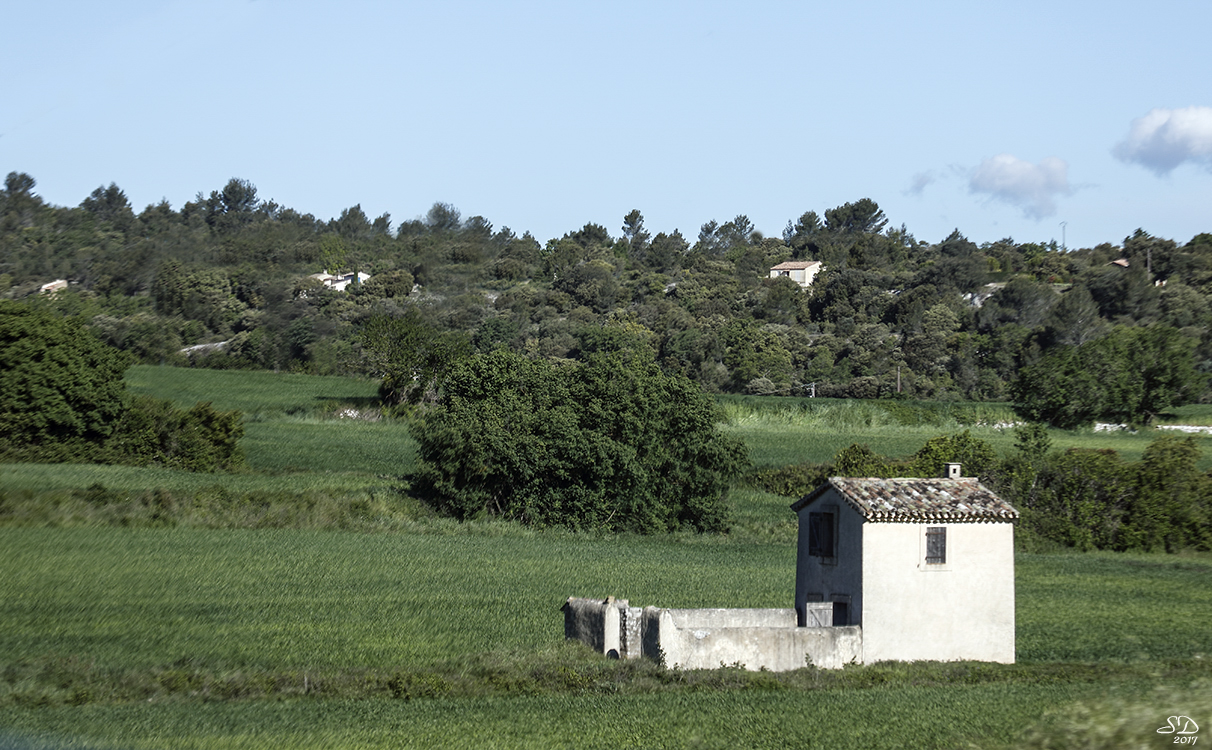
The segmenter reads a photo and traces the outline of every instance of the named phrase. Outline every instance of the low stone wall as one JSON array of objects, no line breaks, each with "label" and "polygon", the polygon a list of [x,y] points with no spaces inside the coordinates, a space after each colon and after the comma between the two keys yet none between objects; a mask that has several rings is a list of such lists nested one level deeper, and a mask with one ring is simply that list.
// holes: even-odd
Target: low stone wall
[{"label": "low stone wall", "polygon": [[566,637],[578,639],[602,653],[620,658],[646,657],[663,660],[668,667],[683,669],[706,669],[737,665],[752,670],[786,671],[812,665],[824,668],[839,668],[848,663],[863,661],[861,627],[832,627],[832,604],[810,604],[809,622],[823,624],[816,627],[798,627],[795,609],[688,609],[634,608],[625,600],[605,599],[569,598],[563,607]]},{"label": "low stone wall", "polygon": [[796,611],[792,609],[753,609],[705,608],[703,609],[665,609],[659,610],[667,615],[672,626],[679,629],[694,628],[743,628],[766,627],[782,628],[797,627]]}]

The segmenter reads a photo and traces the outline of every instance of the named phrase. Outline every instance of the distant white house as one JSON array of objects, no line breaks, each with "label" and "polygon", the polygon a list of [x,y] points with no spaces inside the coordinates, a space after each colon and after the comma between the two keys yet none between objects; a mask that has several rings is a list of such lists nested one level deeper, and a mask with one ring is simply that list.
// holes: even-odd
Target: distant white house
[{"label": "distant white house", "polygon": [[344,291],[348,285],[354,283],[359,284],[363,283],[369,279],[371,275],[361,272],[350,272],[346,273],[338,274],[319,273],[310,275],[309,278],[318,280],[326,287],[339,291]]},{"label": "distant white house", "polygon": [[887,479],[834,477],[792,506],[799,517],[795,602],[801,625],[809,625],[807,613],[832,604],[833,626],[861,626],[863,662],[929,660],[973,660],[1013,663],[1015,658],[1015,611],[1013,525],[1019,513],[974,478],[959,477],[959,464],[948,464],[948,477],[932,479],[908,478]]},{"label": "distant white house", "polygon": [[52,295],[67,288],[69,283],[63,279],[57,279],[57,280],[41,285],[39,292],[42,294],[48,294]]},{"label": "distant white house", "polygon": [[770,268],[770,278],[789,277],[803,288],[807,288],[812,284],[815,277],[820,271],[822,267],[820,261],[787,261]]}]

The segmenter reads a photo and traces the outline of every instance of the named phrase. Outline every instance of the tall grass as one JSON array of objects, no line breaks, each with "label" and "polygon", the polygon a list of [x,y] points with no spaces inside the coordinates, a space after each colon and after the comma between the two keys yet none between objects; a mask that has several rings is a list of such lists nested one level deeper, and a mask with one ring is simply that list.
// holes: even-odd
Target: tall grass
[{"label": "tall grass", "polygon": [[122,668],[146,668],[187,658],[205,667],[346,668],[414,664],[494,650],[533,650],[563,641],[561,605],[569,595],[614,595],[667,606],[767,606],[788,601],[793,587],[793,549],[774,545],[731,545],[709,540],[592,537],[487,526],[477,535],[471,527],[452,527],[453,534],[360,534],[283,530],[0,529],[0,622],[0,663],[48,655],[75,656]]},{"label": "tall grass", "polygon": [[249,472],[232,474],[202,474],[155,467],[65,464],[0,464],[0,492],[48,492],[84,489],[99,484],[111,490],[123,492],[139,492],[163,489],[175,495],[186,495],[220,487],[237,494],[264,492],[301,493],[310,492],[349,492],[371,487],[391,486],[393,480],[381,478],[367,472],[317,472],[274,474]]},{"label": "tall grass", "polygon": [[[215,668],[335,668],[407,666],[489,651],[533,651],[563,641],[561,604],[569,595],[617,595],[638,604],[677,607],[790,607],[794,583],[793,544],[734,544],[715,537],[638,538],[527,531],[514,526],[451,527],[453,534],[364,534],[284,530],[0,529],[0,622],[0,662],[53,655],[85,658],[116,667],[145,668],[183,660]],[[1212,608],[1212,559],[1100,554],[1019,556],[1017,567],[1018,657],[1021,663],[1159,661],[1212,655],[1212,633],[1204,617]]]},{"label": "tall grass", "polygon": [[[603,692],[500,697],[411,700],[300,700],[248,702],[181,703],[169,700],[39,711],[0,709],[0,721],[13,735],[13,746],[114,748],[249,749],[273,747],[342,749],[346,748],[573,748],[613,750],[620,747],[721,749],[890,750],[1018,746],[1024,730],[1053,708],[1077,702],[1096,702],[1110,691],[1118,695],[1147,694],[1149,687],[1138,684],[1059,683],[1051,685],[929,685],[895,684],[861,690],[708,689],[637,695],[613,695]],[[1159,708],[1141,717],[1150,732],[1163,722]],[[1036,747],[1127,747],[1072,743]],[[51,738],[35,745],[32,736]],[[65,745],[52,744],[58,736]]]},{"label": "tall grass", "polygon": [[968,402],[876,401],[841,399],[784,398],[749,396],[719,396],[717,401],[729,423],[736,426],[816,427],[840,430],[866,430],[896,426],[950,429],[975,426],[1008,426],[1017,420],[1009,404]]},{"label": "tall grass", "polygon": [[284,472],[299,473],[356,472],[377,475],[399,476],[411,472],[415,466],[417,446],[404,423],[390,420],[368,421],[353,419],[322,420],[281,419],[276,421],[247,423],[242,443],[249,467],[257,471],[279,473]]},{"label": "tall grass", "polygon": [[1136,718],[1171,706],[1148,698],[1156,685],[1185,685],[1212,677],[1212,637],[1203,616],[1212,606],[1212,560],[1102,554],[1020,556],[1017,568],[1019,665],[879,664],[834,671],[679,673],[642,662],[611,662],[563,640],[561,603],[568,594],[629,596],[633,604],[675,606],[787,606],[793,589],[794,551],[790,545],[730,544],[704,537],[661,538],[601,537],[486,525],[479,534],[451,525],[452,535],[375,535],[294,531],[0,529],[0,717],[0,725],[23,732],[122,747],[380,746],[556,743],[591,747],[633,743],[656,747],[721,742],[721,746],[900,747],[1010,746],[1054,732],[1073,739],[1082,717],[1066,714],[1038,724],[1046,709],[1088,702],[1097,718],[1113,716],[1108,697],[1125,696]]}]

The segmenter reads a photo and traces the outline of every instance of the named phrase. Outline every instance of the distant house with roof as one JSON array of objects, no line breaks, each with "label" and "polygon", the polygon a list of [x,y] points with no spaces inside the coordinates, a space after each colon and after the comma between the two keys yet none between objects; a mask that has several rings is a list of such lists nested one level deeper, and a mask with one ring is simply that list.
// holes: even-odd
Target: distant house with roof
[{"label": "distant house with roof", "polygon": [[1015,615],[1013,527],[1019,513],[974,478],[961,477],[959,464],[949,464],[946,478],[833,478],[791,506],[799,517],[795,604],[801,626],[824,605],[832,605],[833,626],[861,626],[863,662],[887,660],[974,660],[1013,663],[1015,656]]},{"label": "distant house with roof", "polygon": [[369,279],[370,275],[363,272],[348,272],[339,274],[320,273],[312,274],[308,277],[321,282],[325,287],[333,289],[337,291],[343,291],[351,284],[359,284],[363,283]]},{"label": "distant house with roof", "polygon": [[820,271],[822,267],[820,261],[787,261],[770,268],[770,278],[789,277],[803,288],[807,288],[812,284],[815,277]]}]

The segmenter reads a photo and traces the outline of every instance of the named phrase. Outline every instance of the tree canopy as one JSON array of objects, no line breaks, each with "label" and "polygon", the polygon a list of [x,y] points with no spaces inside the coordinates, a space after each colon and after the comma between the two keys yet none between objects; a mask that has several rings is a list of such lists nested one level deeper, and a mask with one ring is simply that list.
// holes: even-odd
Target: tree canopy
[{"label": "tree canopy", "polygon": [[557,363],[500,350],[463,360],[448,373],[438,405],[415,420],[411,429],[419,444],[420,465],[413,485],[439,508],[463,519],[489,515],[518,520],[531,525],[652,533],[684,528],[720,532],[728,527],[726,495],[731,479],[747,464],[743,445],[717,431],[717,408],[699,387],[683,377],[665,375],[650,358],[627,352],[597,352],[582,362]]},{"label": "tree canopy", "polygon": [[1045,354],[1038,362],[1022,369],[1012,389],[1016,411],[1024,418],[1068,429],[1089,425],[1096,420],[1140,426],[1149,424],[1163,410],[1195,401],[1203,389],[1207,376],[1197,371],[1193,357],[1196,341],[1167,326],[1154,326],[1147,328],[1118,327],[1108,336],[1076,346],[1059,346]]},{"label": "tree canopy", "polygon": [[[500,346],[531,356],[579,358],[589,351],[582,333],[618,318],[632,319],[650,332],[662,370],[687,376],[710,392],[1006,401],[1018,371],[1063,346],[1078,347],[1104,337],[1114,327],[1171,326],[1195,342],[1194,363],[1204,373],[1212,370],[1212,235],[1197,235],[1184,245],[1138,231],[1116,243],[1065,251],[1055,243],[1005,239],[977,244],[958,229],[935,242],[920,241],[869,198],[797,212],[780,236],[763,234],[746,213],[733,211],[686,234],[672,227],[653,227],[639,207],[542,241],[441,202],[393,225],[388,213],[372,221],[357,201],[328,221],[266,199],[250,180],[233,178],[175,210],[165,200],[136,211],[118,184],[101,185],[75,207],[51,207],[38,196],[31,176],[13,172],[0,192],[0,298],[24,299],[58,278],[71,283],[47,303],[82,320],[99,338],[144,362],[302,371],[324,374],[381,374],[371,359],[357,356],[370,319],[414,315],[435,333],[463,335],[479,352]],[[789,260],[823,263],[808,289],[768,276],[772,267]],[[367,283],[331,290],[307,277],[325,269],[369,274]]]},{"label": "tree canopy", "polygon": [[125,408],[123,374],[129,364],[128,356],[100,342],[86,330],[80,320],[60,317],[33,306],[0,300],[0,442],[7,447],[35,447],[43,451],[70,456],[104,442],[112,433]]}]

